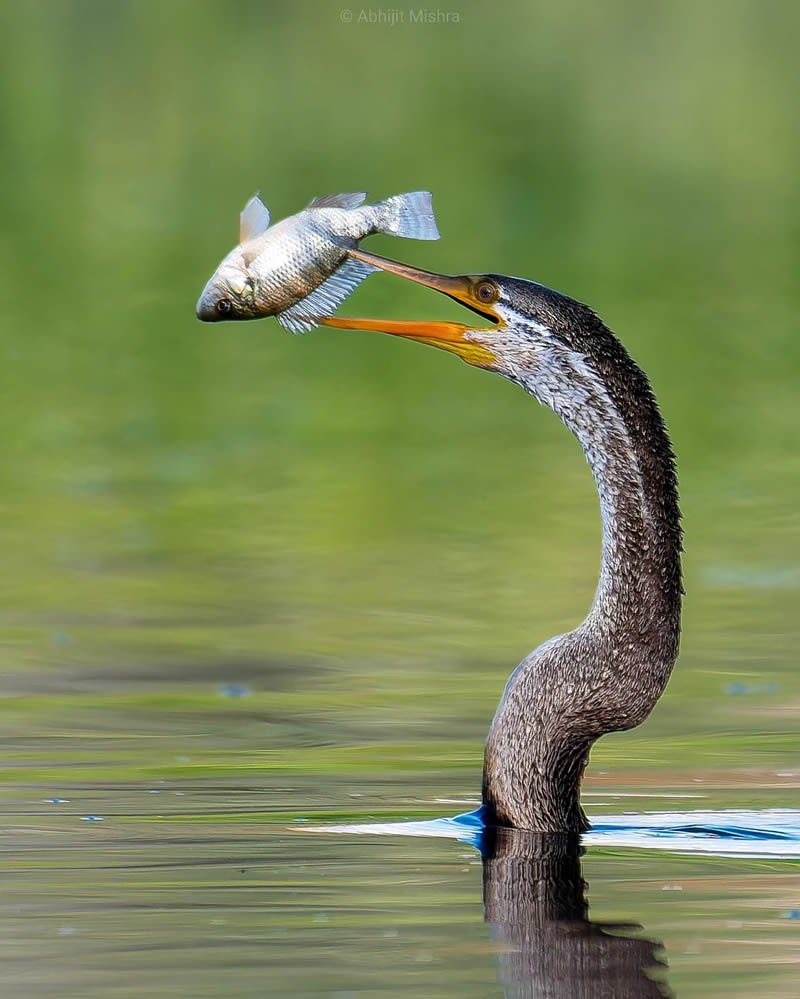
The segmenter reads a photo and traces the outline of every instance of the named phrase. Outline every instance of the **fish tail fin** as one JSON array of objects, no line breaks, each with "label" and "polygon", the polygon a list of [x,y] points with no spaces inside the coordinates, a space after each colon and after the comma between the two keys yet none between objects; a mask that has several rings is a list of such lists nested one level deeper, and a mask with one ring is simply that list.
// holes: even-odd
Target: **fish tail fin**
[{"label": "fish tail fin", "polygon": [[432,207],[432,194],[426,191],[416,191],[391,197],[372,206],[376,212],[375,231],[398,236],[426,240],[434,240],[440,238]]}]

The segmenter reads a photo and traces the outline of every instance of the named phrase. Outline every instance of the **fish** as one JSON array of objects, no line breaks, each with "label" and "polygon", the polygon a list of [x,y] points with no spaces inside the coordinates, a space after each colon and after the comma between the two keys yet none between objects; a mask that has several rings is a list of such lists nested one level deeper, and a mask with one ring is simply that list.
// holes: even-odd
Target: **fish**
[{"label": "fish", "polygon": [[432,240],[440,238],[432,207],[432,193],[420,191],[397,195],[372,204],[364,204],[366,193],[345,193],[314,198],[305,209],[270,226],[270,213],[258,194],[250,198],[240,215],[239,244],[225,257],[205,287],[197,303],[197,316],[201,321],[246,320],[274,316],[283,327],[294,333],[306,332],[316,327],[320,320],[331,317],[339,305],[376,267],[348,257],[348,250],[357,248],[361,239],[378,232],[409,238]]}]

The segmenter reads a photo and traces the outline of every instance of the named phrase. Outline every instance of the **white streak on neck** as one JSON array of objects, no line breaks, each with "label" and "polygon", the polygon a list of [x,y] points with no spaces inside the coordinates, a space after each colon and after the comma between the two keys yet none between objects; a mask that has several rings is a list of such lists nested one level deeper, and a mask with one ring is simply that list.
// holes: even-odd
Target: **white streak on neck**
[{"label": "white streak on neck", "polygon": [[619,607],[624,588],[631,583],[635,573],[621,573],[623,564],[630,563],[631,535],[644,536],[647,517],[641,472],[628,430],[599,375],[591,368],[583,354],[571,350],[550,334],[539,341],[535,363],[511,371],[509,375],[539,401],[555,412],[580,443],[592,472],[600,502],[603,534],[601,567],[597,591],[586,622],[619,622]]}]

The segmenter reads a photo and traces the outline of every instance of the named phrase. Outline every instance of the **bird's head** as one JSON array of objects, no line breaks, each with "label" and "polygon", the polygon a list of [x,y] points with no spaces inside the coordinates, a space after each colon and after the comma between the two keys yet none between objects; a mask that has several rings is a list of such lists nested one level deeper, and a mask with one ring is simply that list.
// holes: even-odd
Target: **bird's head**
[{"label": "bird's head", "polygon": [[340,328],[373,330],[397,335],[455,353],[470,364],[500,373],[513,380],[529,382],[549,370],[562,367],[568,355],[582,356],[586,348],[584,337],[589,332],[607,331],[588,307],[534,282],[496,274],[448,276],[422,270],[360,250],[350,250],[351,256],[380,269],[431,288],[464,305],[490,323],[469,325],[450,321],[415,321],[334,317],[323,320],[324,325]]}]

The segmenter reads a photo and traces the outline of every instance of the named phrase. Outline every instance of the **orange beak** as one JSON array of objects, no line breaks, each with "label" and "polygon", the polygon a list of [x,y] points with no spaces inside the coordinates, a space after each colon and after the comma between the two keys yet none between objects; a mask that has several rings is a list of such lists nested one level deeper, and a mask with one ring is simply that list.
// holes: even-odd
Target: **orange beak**
[{"label": "orange beak", "polygon": [[[490,367],[495,360],[495,354],[485,346],[466,336],[468,332],[474,335],[475,328],[460,323],[443,321],[411,321],[376,319],[360,319],[332,317],[321,320],[322,325],[344,329],[378,331],[400,336],[443,349],[456,354],[469,363],[481,367]],[[467,276],[448,276],[422,270],[360,250],[349,250],[349,256],[385,271],[434,289],[448,296],[498,323],[503,322],[492,306],[479,301],[474,290],[481,280]]]}]

